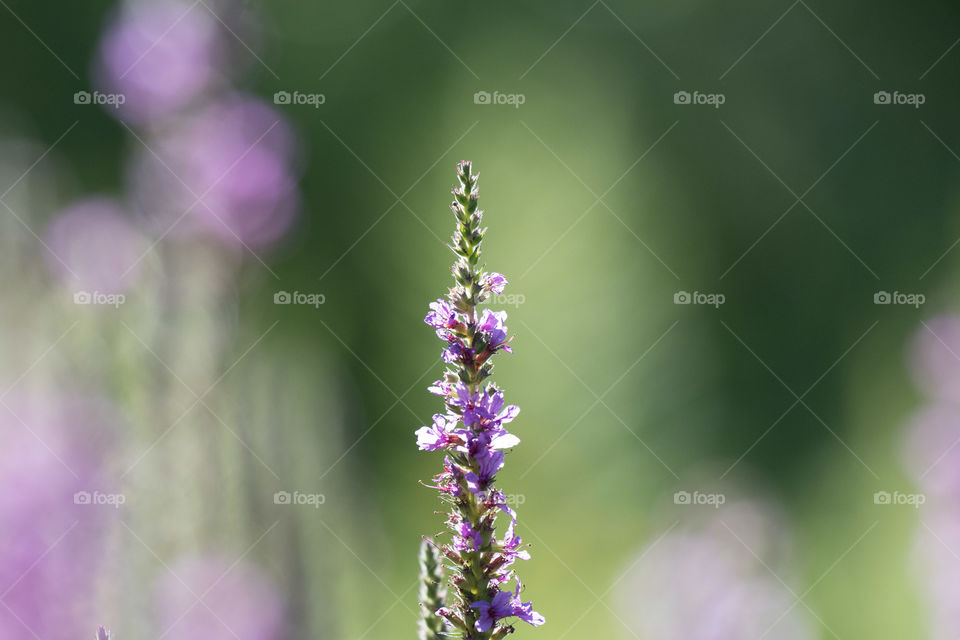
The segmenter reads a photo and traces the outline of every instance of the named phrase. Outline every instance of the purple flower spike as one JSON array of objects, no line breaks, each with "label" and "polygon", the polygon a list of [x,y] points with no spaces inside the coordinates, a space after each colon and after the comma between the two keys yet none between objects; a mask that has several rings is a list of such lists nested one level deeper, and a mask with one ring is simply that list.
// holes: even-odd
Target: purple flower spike
[{"label": "purple flower spike", "polygon": [[96,640],[111,640],[111,635],[109,631],[103,626],[99,626],[97,632],[96,636]]},{"label": "purple flower spike", "polygon": [[[520,578],[513,593],[503,587],[515,577],[510,567],[518,560],[531,558],[516,532],[517,516],[502,491],[494,487],[495,477],[505,464],[505,451],[519,445],[520,439],[504,428],[520,414],[517,405],[506,405],[503,391],[483,381],[492,374],[491,358],[501,350],[511,352],[505,311],[477,310],[477,305],[503,292],[508,280],[500,273],[485,272],[479,267],[481,245],[485,231],[481,225],[483,212],[478,208],[477,178],[469,161],[458,164],[459,187],[453,190],[454,201],[451,207],[458,224],[450,246],[459,258],[451,270],[456,281],[447,298],[432,302],[425,321],[445,343],[441,358],[451,367],[428,390],[443,398],[448,413],[435,415],[433,425],[420,427],[416,432],[419,450],[445,452],[444,471],[435,476],[435,487],[451,509],[446,522],[453,535],[451,543],[438,547],[441,554],[452,563],[453,571],[449,585],[454,594],[447,606],[434,606],[437,602],[423,603],[425,621],[420,627],[435,630],[420,640],[438,640],[455,635],[465,640],[488,640],[514,631],[503,619],[518,618],[536,627],[544,623],[544,617],[533,610],[531,602],[520,602]],[[497,518],[508,523],[505,529],[497,526]],[[497,531],[505,532],[498,540]]]}]

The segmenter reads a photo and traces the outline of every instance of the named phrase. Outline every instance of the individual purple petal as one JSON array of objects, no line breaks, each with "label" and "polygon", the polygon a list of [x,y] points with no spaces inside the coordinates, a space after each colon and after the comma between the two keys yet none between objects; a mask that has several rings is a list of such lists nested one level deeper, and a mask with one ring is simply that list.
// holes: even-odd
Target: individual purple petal
[{"label": "individual purple petal", "polygon": [[545,617],[532,609],[532,602],[517,604],[514,609],[514,614],[515,616],[533,626],[539,626],[545,624]]},{"label": "individual purple petal", "polygon": [[485,632],[490,630],[494,624],[494,620],[491,614],[491,604],[485,601],[473,602],[470,606],[477,609],[480,614],[477,619],[475,625],[476,629],[481,632]]},{"label": "individual purple petal", "polygon": [[480,321],[480,329],[487,332],[500,331],[505,331],[506,327],[505,322],[508,316],[506,311],[491,311],[488,309],[484,309]]},{"label": "individual purple petal", "polygon": [[487,409],[491,414],[495,414],[499,412],[503,405],[504,400],[504,396],[503,392],[498,390],[491,396],[487,393],[489,399]]},{"label": "individual purple petal", "polygon": [[519,595],[522,587],[519,578],[516,579],[516,590],[510,601],[511,615],[519,617],[522,620],[533,626],[539,626],[545,623],[545,618],[540,614],[532,610],[532,602],[521,603]]},{"label": "individual purple petal", "polygon": [[530,559],[530,554],[525,550],[518,550],[523,540],[515,534],[515,520],[511,520],[507,528],[503,541],[503,545],[504,553],[512,559],[516,558],[526,560]]},{"label": "individual purple petal", "polygon": [[514,435],[506,432],[491,439],[490,446],[493,449],[508,449],[516,446],[520,443],[520,439]]}]

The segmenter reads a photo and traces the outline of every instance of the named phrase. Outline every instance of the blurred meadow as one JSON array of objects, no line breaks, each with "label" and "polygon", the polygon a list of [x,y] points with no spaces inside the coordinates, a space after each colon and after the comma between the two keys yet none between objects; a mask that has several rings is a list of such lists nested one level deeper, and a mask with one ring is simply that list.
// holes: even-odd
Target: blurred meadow
[{"label": "blurred meadow", "polygon": [[442,457],[417,451],[413,434],[441,405],[425,388],[442,373],[439,344],[422,316],[450,284],[450,194],[456,161],[470,159],[480,174],[487,265],[511,281],[496,307],[508,310],[515,354],[500,359],[495,378],[523,410],[511,429],[523,440],[497,478],[515,501],[533,558],[524,565],[525,594],[547,618],[546,628],[517,627],[521,637],[751,640],[960,637],[960,191],[960,5],[941,1],[912,4],[800,0],[768,3],[488,2],[462,5],[414,0],[354,3],[220,0],[99,0],[61,4],[0,0],[0,31],[7,60],[0,67],[0,317],[0,639],[84,639],[106,623],[120,640],[273,640],[402,638],[415,634],[417,544],[443,528],[435,493],[421,485],[442,469]]}]

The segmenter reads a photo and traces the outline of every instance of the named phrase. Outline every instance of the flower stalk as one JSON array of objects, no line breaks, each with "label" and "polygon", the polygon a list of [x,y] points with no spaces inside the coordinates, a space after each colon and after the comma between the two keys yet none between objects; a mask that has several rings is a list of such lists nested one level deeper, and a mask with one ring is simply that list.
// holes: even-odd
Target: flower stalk
[{"label": "flower stalk", "polygon": [[444,640],[445,621],[435,613],[444,606],[446,591],[444,584],[444,573],[440,554],[432,540],[424,538],[421,543],[419,556],[420,582],[419,596],[421,604],[421,619],[419,623],[418,636],[419,640]]},{"label": "flower stalk", "polygon": [[[446,344],[441,357],[450,367],[428,390],[444,399],[446,413],[433,415],[433,425],[420,427],[416,433],[420,450],[445,452],[444,471],[435,477],[435,487],[450,508],[446,521],[453,534],[451,543],[438,548],[451,565],[451,603],[435,611],[447,624],[448,630],[467,640],[488,640],[505,636],[514,630],[505,620],[516,617],[538,627],[545,619],[520,599],[521,584],[512,567],[516,560],[530,558],[520,538],[515,535],[516,515],[503,492],[494,487],[495,475],[504,465],[504,453],[521,442],[504,428],[519,412],[518,406],[504,406],[504,392],[492,384],[483,385],[494,369],[491,358],[502,350],[512,354],[506,324],[507,312],[477,309],[493,295],[501,295],[508,281],[502,274],[484,271],[480,264],[481,248],[486,229],[481,227],[483,211],[479,209],[478,178],[468,161],[457,165],[458,186],[454,188],[451,206],[457,224],[450,246],[457,258],[452,268],[455,283],[445,298],[432,303],[425,321]],[[497,516],[504,513],[510,520],[498,538]],[[513,579],[516,589],[503,588]]]}]

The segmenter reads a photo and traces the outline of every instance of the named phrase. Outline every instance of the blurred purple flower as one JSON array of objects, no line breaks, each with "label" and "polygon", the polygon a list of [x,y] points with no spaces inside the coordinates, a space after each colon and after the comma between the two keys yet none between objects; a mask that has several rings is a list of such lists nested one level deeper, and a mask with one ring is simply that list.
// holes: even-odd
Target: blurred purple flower
[{"label": "blurred purple flower", "polygon": [[[160,579],[157,589],[159,632],[177,640],[234,640],[238,637],[248,640],[278,640],[285,635],[282,597],[274,584],[255,567],[248,563],[217,556],[193,556],[180,559],[171,566],[171,571]],[[197,599],[202,595],[202,603]]]},{"label": "blurred purple flower", "polygon": [[292,224],[300,200],[293,168],[294,142],[287,122],[273,108],[254,98],[236,95],[207,106],[179,122],[151,145],[152,150],[140,149],[134,168],[135,188],[142,206],[160,233],[168,233],[174,237],[212,235],[229,244],[258,246],[269,245],[281,237]]},{"label": "blurred purple flower", "polygon": [[117,416],[109,406],[88,399],[74,400],[48,396],[27,400],[8,397],[0,408],[0,486],[0,523],[8,534],[0,539],[0,589],[5,607],[0,607],[0,638],[19,639],[74,640],[86,625],[96,588],[91,578],[106,564],[105,528],[109,518],[117,517],[117,509],[104,505],[86,504],[78,492],[109,491],[103,471],[105,455],[110,446],[110,425],[117,426]]},{"label": "blurred purple flower", "polygon": [[912,342],[909,353],[910,368],[918,387],[932,398],[960,403],[960,317],[953,315],[942,315],[929,320],[918,328]]},{"label": "blurred purple flower", "polygon": [[907,433],[904,449],[905,463],[916,483],[935,497],[949,498],[953,503],[960,495],[960,412],[955,405],[943,402],[925,407],[912,419]]},{"label": "blurred purple flower", "polygon": [[923,601],[930,612],[932,631],[929,637],[938,640],[952,640],[960,636],[960,565],[956,558],[956,550],[960,549],[960,519],[955,511],[948,510],[929,513],[924,516],[924,526],[917,529],[913,552],[914,568],[927,597]]},{"label": "blurred purple flower", "polygon": [[164,117],[185,106],[216,80],[223,56],[223,47],[218,22],[202,4],[183,2],[176,0],[152,0],[148,2],[128,2],[105,31],[101,42],[96,73],[103,92],[123,94],[125,100],[119,109],[108,108],[109,112],[141,124]]},{"label": "blurred purple flower", "polygon": [[46,258],[48,265],[61,281],[75,289],[108,293],[119,293],[128,290],[136,278],[138,263],[147,246],[147,242],[118,203],[108,198],[91,198],[74,203],[55,217],[46,230],[45,243],[48,248]]},{"label": "blurred purple flower", "polygon": [[[682,525],[650,543],[631,564],[618,591],[624,618],[637,636],[649,640],[736,640],[765,637],[787,640],[811,640],[816,637],[808,619],[794,605],[793,594],[772,575],[767,567],[782,564],[782,560],[772,556],[771,550],[779,546],[776,541],[767,540],[769,525],[764,518],[756,519],[757,510],[738,502],[737,513],[725,513],[706,522]],[[742,520],[737,516],[745,512],[748,517]],[[727,523],[735,528],[734,532],[727,528]],[[777,574],[784,575],[783,569],[777,569]]]}]

